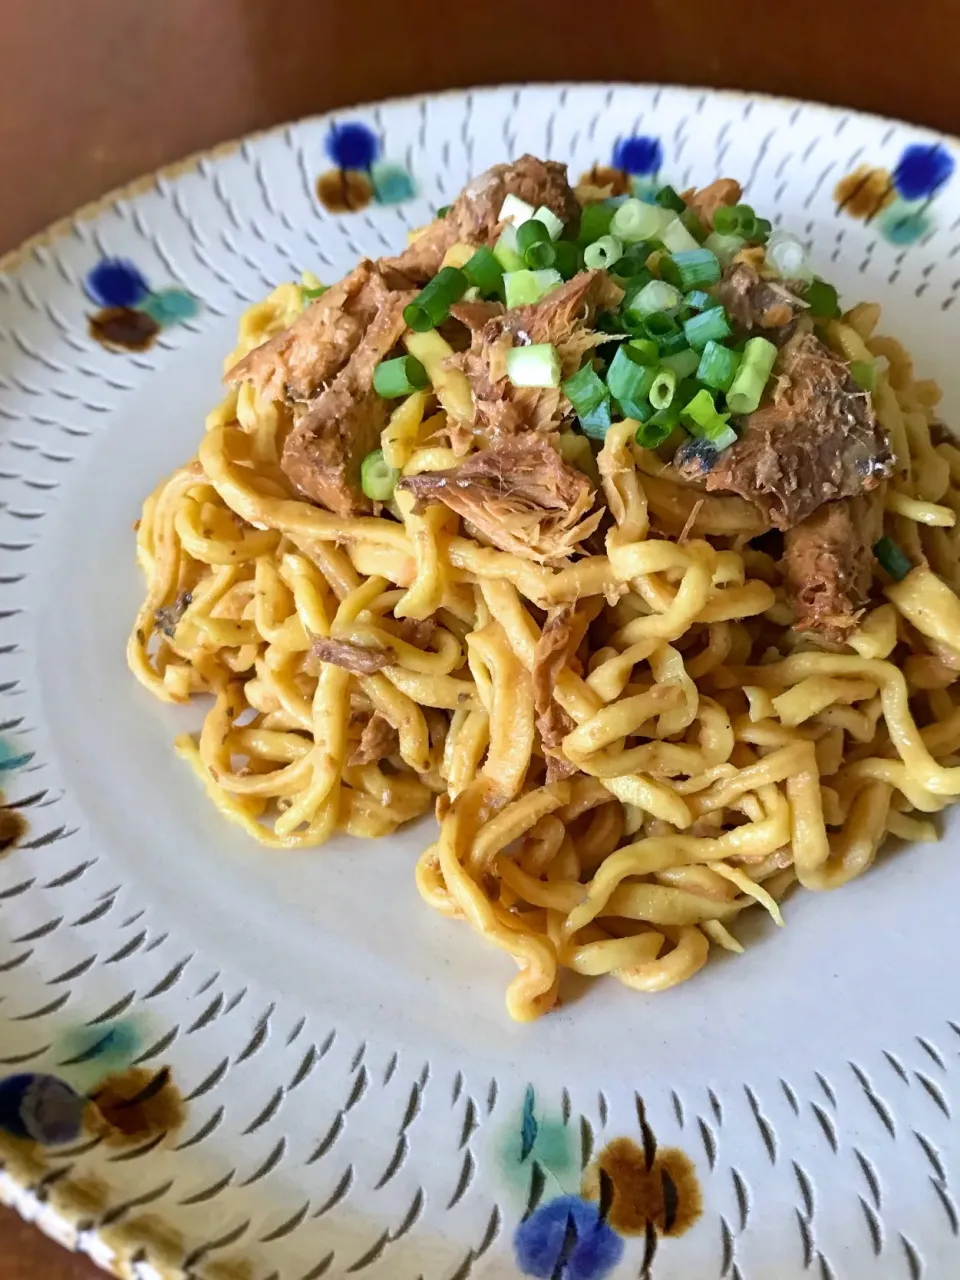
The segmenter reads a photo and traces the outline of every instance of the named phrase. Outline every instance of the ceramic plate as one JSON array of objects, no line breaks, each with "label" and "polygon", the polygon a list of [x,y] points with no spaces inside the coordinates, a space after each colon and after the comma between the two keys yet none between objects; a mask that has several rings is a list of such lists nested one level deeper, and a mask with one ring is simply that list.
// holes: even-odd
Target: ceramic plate
[{"label": "ceramic plate", "polygon": [[[195,450],[241,310],[305,268],[333,281],[360,256],[394,251],[478,170],[526,151],[568,162],[574,177],[597,166],[616,169],[623,184],[668,181],[680,188],[735,174],[756,207],[812,243],[814,263],[847,297],[882,301],[883,327],[911,346],[921,373],[943,382],[947,422],[960,412],[960,180],[951,178],[957,146],[914,127],[796,102],[653,86],[556,86],[447,94],[349,110],[261,135],[148,178],[59,224],[6,259],[0,279],[0,753],[5,858],[0,866],[0,1193],[51,1233],[127,1276],[214,1276],[253,1280],[460,1280],[519,1275],[585,1280],[608,1277],[905,1280],[953,1275],[958,1267],[960,1027],[957,837],[887,854],[870,873],[834,895],[795,894],[782,934],[758,927],[743,958],[717,959],[691,984],[647,998],[608,982],[529,1027],[510,1023],[502,1001],[513,963],[421,904],[412,873],[427,827],[369,845],[343,837],[308,855],[263,851],[217,815],[171,746],[196,713],[155,703],[126,671],[123,643],[142,590],[131,530],[145,493]],[[601,1161],[619,1208],[602,1219],[581,1196]],[[82,1099],[95,1090],[106,1121],[93,1129]]]}]

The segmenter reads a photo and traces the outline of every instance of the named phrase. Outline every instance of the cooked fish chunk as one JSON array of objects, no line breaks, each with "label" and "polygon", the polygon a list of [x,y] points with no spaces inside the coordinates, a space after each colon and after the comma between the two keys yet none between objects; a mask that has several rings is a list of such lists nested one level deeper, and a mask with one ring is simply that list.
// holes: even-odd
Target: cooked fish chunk
[{"label": "cooked fish chunk", "polygon": [[598,311],[617,308],[622,298],[622,291],[605,271],[583,271],[544,296],[538,303],[509,310],[488,320],[481,328],[474,328],[471,347],[451,362],[463,370],[470,382],[476,404],[476,425],[486,431],[490,439],[524,430],[553,430],[571,408],[561,388],[517,388],[506,377],[506,353],[515,345],[552,343],[560,357],[564,379],[580,367],[587,352],[610,337],[590,328]]},{"label": "cooked fish chunk", "polygon": [[781,351],[774,371],[779,374],[771,401],[744,418],[739,441],[722,452],[704,479],[707,491],[732,491],[753,502],[778,530],[793,528],[824,503],[868,493],[891,475],[894,464],[889,438],[877,419],[869,396],[853,382],[847,365],[812,335],[796,334]]},{"label": "cooked fish chunk", "polygon": [[814,630],[834,640],[842,640],[858,624],[861,612],[868,601],[873,572],[873,546],[882,534],[883,514],[883,496],[881,488],[869,494],[826,503],[786,534],[783,567],[788,594],[795,611],[797,631]]},{"label": "cooked fish chunk", "polygon": [[545,563],[563,562],[598,525],[602,511],[591,512],[595,493],[586,475],[565,463],[545,438],[528,436],[506,441],[470,455],[454,468],[402,478],[398,486],[414,494],[419,506],[437,500],[462,516],[472,531],[483,541],[524,558]]},{"label": "cooked fish chunk", "polygon": [[543,161],[525,154],[515,162],[496,165],[469,181],[444,218],[434,221],[401,255],[385,260],[386,264],[402,272],[412,280],[422,284],[436,274],[448,249],[454,244],[462,242],[479,246],[492,244],[500,233],[499,214],[506,195],[512,194],[537,208],[544,205],[566,222],[577,223],[579,207],[567,180],[566,166],[555,161]]},{"label": "cooked fish chunk", "polygon": [[379,309],[345,367],[302,414],[285,442],[281,466],[296,487],[310,499],[341,517],[370,512],[373,505],[360,488],[360,466],[364,457],[378,447],[387,416],[387,403],[373,390],[373,376],[376,366],[398,342],[404,330],[403,309],[414,295],[405,291],[386,294]]}]

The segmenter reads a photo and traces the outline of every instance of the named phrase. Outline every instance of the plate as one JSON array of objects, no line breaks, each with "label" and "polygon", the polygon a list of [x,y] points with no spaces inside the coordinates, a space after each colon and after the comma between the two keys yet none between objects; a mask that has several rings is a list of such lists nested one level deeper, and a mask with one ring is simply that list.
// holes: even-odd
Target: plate
[{"label": "plate", "polygon": [[[186,161],[88,207],[7,256],[0,279],[0,746],[7,855],[0,866],[0,1192],[46,1230],[125,1276],[397,1280],[503,1277],[892,1278],[949,1275],[959,1255],[957,1106],[960,1031],[957,839],[888,853],[873,872],[833,895],[796,894],[776,939],[759,925],[743,958],[715,960],[695,981],[654,999],[605,983],[530,1027],[510,1024],[502,1003],[511,961],[422,907],[412,877],[424,827],[372,845],[341,838],[306,856],[261,850],[218,817],[170,746],[193,713],[157,705],[127,674],[123,642],[141,592],[131,527],[156,480],[194,452],[242,309],[307,268],[332,281],[359,257],[394,250],[475,172],[525,151],[566,161],[575,177],[599,165],[641,185],[657,174],[680,189],[727,173],[742,178],[750,202],[812,243],[814,262],[848,297],[880,300],[884,324],[944,386],[946,421],[960,409],[960,182],[951,179],[957,146],[914,127],[798,102],[677,88],[553,85],[411,98],[307,120]],[[580,1194],[591,1178],[617,1207],[601,1216]],[[94,1093],[104,1119],[94,1126],[84,1099]]]}]

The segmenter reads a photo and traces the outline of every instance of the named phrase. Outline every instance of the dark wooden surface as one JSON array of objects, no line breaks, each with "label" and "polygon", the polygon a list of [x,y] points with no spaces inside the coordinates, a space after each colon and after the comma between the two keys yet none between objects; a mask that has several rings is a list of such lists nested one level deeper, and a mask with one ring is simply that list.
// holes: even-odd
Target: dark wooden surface
[{"label": "dark wooden surface", "polygon": [[[795,4],[756,0],[610,0],[599,6],[571,0],[495,0],[458,6],[422,0],[386,4],[379,0],[198,0],[0,0],[0,252],[105,190],[200,148],[304,114],[397,94],[467,85],[563,79],[650,80],[753,89],[844,104],[960,133],[960,102],[953,63],[960,38],[960,7],[940,0],[809,0]],[[96,1272],[0,1211],[0,1280],[86,1280]]]}]

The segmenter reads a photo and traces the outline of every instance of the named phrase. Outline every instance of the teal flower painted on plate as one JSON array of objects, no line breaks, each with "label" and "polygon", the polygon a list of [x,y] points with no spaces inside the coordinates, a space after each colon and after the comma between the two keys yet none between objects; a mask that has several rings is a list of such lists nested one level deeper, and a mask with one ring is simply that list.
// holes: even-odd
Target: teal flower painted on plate
[{"label": "teal flower painted on plate", "polygon": [[11,772],[29,763],[34,753],[25,751],[17,744],[7,739],[0,738],[0,774]]},{"label": "teal flower painted on plate", "polygon": [[920,240],[935,228],[935,220],[930,211],[935,199],[952,177],[956,167],[955,157],[942,143],[929,144],[911,144],[904,148],[893,170],[863,164],[841,179],[834,191],[837,211],[872,224],[892,244],[905,247]]},{"label": "teal flower painted on plate", "polygon": [[519,1202],[526,1202],[530,1191],[531,1179],[542,1180],[555,1191],[573,1191],[579,1188],[580,1167],[578,1135],[560,1120],[537,1114],[536,1099],[532,1085],[527,1085],[521,1114],[510,1121],[501,1138],[498,1153],[500,1166],[505,1180],[515,1192]]}]

